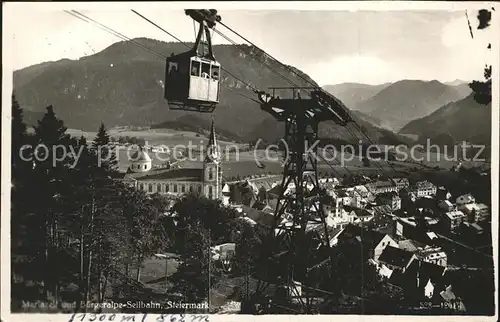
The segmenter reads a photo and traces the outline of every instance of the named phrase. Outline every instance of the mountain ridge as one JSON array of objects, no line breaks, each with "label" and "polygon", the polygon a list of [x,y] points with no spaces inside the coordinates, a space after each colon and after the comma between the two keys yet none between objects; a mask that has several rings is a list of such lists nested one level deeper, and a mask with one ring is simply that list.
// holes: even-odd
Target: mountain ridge
[{"label": "mountain ridge", "polygon": [[382,126],[395,132],[397,132],[406,124],[411,121],[425,116],[430,114],[445,104],[462,99],[466,94],[463,87],[459,88],[450,85],[446,85],[436,80],[429,81],[413,80],[402,80],[391,84],[383,89],[372,97],[357,104],[357,109],[362,112],[368,115],[382,120]]},{"label": "mountain ridge", "polygon": [[327,85],[323,86],[323,89],[339,98],[346,106],[352,110],[357,110],[357,104],[374,96],[383,89],[392,84],[390,82],[382,84],[376,85],[367,84],[351,82],[347,82],[334,85]]},{"label": "mountain ridge", "polygon": [[418,142],[422,142],[428,139],[434,141],[438,144],[442,143],[442,138],[446,137],[448,145],[452,141],[456,143],[465,141],[477,144],[491,145],[491,103],[486,106],[477,103],[474,99],[474,95],[472,94],[463,99],[458,101],[449,103],[443,106],[429,115],[412,121],[403,127],[399,132],[402,134],[413,134],[419,136]]},{"label": "mountain ridge", "polygon": [[[86,130],[95,130],[102,121],[109,127],[126,125],[149,126],[174,125],[175,121],[186,115],[192,115],[192,112],[170,110],[163,96],[164,92],[163,83],[165,67],[164,59],[151,54],[127,41],[120,41],[95,54],[75,60],[66,59],[34,65],[14,72],[14,88],[19,103],[25,110],[37,113],[44,112],[47,105],[52,105],[58,116],[71,128]],[[226,136],[246,140],[253,138],[255,128],[274,121],[273,117],[263,110],[253,101],[243,97],[257,98],[248,85],[264,90],[271,86],[290,86],[289,82],[262,65],[264,61],[295,84],[301,86],[318,85],[308,75],[292,66],[285,67],[270,59],[261,52],[247,45],[215,45],[213,49],[216,57],[223,67],[248,84],[243,84],[222,72],[220,77],[221,83],[221,101],[213,115],[203,114],[187,119],[193,122],[193,128],[204,126],[210,118],[214,115],[216,125]],[[186,47],[181,43],[159,41],[147,38],[136,38],[134,40],[165,56],[186,51]],[[378,128],[367,121],[370,116],[363,118],[361,114],[354,112],[354,118],[377,138],[389,137],[398,141],[398,135]],[[344,136],[346,131],[336,130],[337,126],[331,123],[329,127],[323,127],[322,135]],[[263,128],[274,136],[282,137],[284,133],[275,133],[273,129]]]}]

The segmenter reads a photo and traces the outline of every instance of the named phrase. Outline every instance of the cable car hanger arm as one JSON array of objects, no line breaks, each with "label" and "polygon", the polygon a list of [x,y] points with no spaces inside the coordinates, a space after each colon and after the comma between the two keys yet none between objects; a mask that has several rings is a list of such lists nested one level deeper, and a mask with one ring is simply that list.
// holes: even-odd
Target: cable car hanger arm
[{"label": "cable car hanger arm", "polygon": [[216,22],[221,22],[221,16],[217,14],[217,10],[213,9],[186,9],[184,14],[188,15],[194,20],[200,23],[202,25],[204,21],[207,24],[208,28],[213,28],[216,24]]}]

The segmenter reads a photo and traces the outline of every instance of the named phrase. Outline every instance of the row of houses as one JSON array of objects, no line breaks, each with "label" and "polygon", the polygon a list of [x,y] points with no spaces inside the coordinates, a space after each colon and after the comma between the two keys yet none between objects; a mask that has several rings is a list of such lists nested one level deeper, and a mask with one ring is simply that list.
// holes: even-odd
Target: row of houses
[{"label": "row of houses", "polygon": [[[453,285],[447,278],[447,255],[439,246],[427,244],[409,239],[400,238],[372,230],[359,226],[349,225],[337,236],[338,242],[337,247],[344,247],[356,244],[360,245],[362,250],[362,258],[375,266],[381,278],[387,282],[403,290],[405,297],[412,299],[417,303],[424,301],[430,301],[458,311],[465,311],[465,306],[453,291]],[[429,236],[430,240],[436,239],[437,235]]]},{"label": "row of houses", "polygon": [[[438,187],[427,181],[420,182],[411,187],[406,180],[399,180],[399,186],[374,181],[364,185],[342,186],[338,180],[323,179],[320,183],[325,188],[329,199],[323,204],[331,247],[341,248],[347,245],[359,245],[363,251],[363,258],[376,267],[381,278],[404,291],[405,295],[418,301],[429,301],[461,313],[466,309],[460,297],[456,294],[454,282],[449,277],[448,254],[440,245],[440,236],[433,231],[443,230],[453,231],[465,225],[478,226],[475,222],[469,222],[468,218],[479,220],[485,217],[489,211],[486,205],[476,203],[474,197],[470,194],[459,196],[452,202],[450,193],[443,187]],[[279,182],[268,185],[256,182],[245,181],[238,184],[238,189],[254,191],[248,201],[232,206],[242,213],[241,220],[268,228],[274,226],[274,212],[277,207],[276,197],[281,193]],[[434,201],[442,211],[434,216],[427,216],[423,209],[412,216],[401,217],[397,215],[402,206],[402,200],[409,197]],[[384,217],[390,228],[384,231],[373,227],[372,223]],[[308,224],[306,230],[320,230],[318,225]],[[286,216],[280,224],[287,225]]]}]

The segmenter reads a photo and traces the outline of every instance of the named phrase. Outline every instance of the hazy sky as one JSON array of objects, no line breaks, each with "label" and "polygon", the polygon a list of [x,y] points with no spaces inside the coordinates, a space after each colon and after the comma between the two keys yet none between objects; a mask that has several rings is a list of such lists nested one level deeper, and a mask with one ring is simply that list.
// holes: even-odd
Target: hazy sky
[{"label": "hazy sky", "polygon": [[[403,79],[414,79],[450,81],[457,79],[467,80],[482,78],[484,64],[490,59],[491,54],[485,47],[492,39],[491,31],[474,31],[475,38],[471,39],[464,10],[456,11],[431,10],[423,11],[340,11],[238,10],[226,9],[221,5],[219,11],[224,23],[237,31],[283,62],[298,67],[322,85],[346,82],[356,82],[376,84]],[[31,3],[11,7],[14,18],[6,27],[11,27],[6,35],[12,39],[13,61],[14,68],[18,69],[37,63],[65,58],[74,59],[100,51],[120,39],[92,25],[77,19],[60,10],[42,10]],[[79,7],[79,11],[129,37],[146,37],[166,41],[174,41],[169,36],[125,8],[110,10],[99,10],[95,7],[88,11]],[[193,41],[194,33],[192,20],[179,8],[174,10],[166,3],[152,7],[130,3],[129,8],[135,9],[184,41]],[[218,26],[219,30],[240,44],[244,42],[222,26]],[[468,11],[474,30],[477,25],[477,10]],[[215,34],[214,43],[227,43],[219,35]]]}]

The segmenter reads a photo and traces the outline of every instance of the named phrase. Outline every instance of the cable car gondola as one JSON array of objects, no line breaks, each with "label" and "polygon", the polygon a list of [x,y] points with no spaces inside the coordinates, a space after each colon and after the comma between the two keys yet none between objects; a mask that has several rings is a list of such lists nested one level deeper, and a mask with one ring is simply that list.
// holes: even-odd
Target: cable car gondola
[{"label": "cable car gondola", "polygon": [[216,10],[196,9],[198,10],[185,10],[186,14],[199,23],[199,28],[196,40],[192,49],[186,52],[176,55],[172,54],[166,61],[165,92],[165,98],[167,101],[170,109],[203,112],[213,112],[216,106],[219,102],[220,80],[220,75],[221,67],[213,55],[210,31],[221,19]]}]

